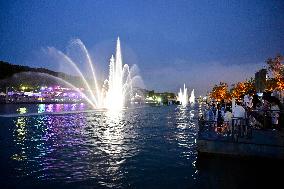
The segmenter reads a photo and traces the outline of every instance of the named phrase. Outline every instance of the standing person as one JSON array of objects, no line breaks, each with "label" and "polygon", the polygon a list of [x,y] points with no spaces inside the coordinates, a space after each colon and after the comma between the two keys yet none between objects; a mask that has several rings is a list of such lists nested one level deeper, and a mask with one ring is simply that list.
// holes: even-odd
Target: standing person
[{"label": "standing person", "polygon": [[233,116],[233,117],[240,118],[245,118],[245,109],[242,107],[240,102],[237,102],[234,109]]},{"label": "standing person", "polygon": [[279,124],[279,119],[278,121],[279,117],[280,109],[278,105],[274,102],[272,102],[271,105],[271,120],[273,128],[278,129],[279,129],[278,122]]},{"label": "standing person", "polygon": [[232,131],[232,119],[233,115],[230,109],[230,107],[226,107],[226,111],[224,117],[224,122],[228,123],[228,127],[229,131]]},{"label": "standing person", "polygon": [[205,121],[209,121],[210,119],[210,108],[208,104],[206,104],[205,110],[203,116],[203,117]]},{"label": "standing person", "polygon": [[224,118],[223,117],[220,105],[219,103],[217,106],[216,119],[217,123],[217,127],[221,127],[223,123]]},{"label": "standing person", "polygon": [[263,122],[264,128],[271,128],[272,124],[270,123],[272,122],[271,119],[272,118],[270,112],[270,107],[271,107],[270,103],[267,99],[263,99],[262,112],[263,112],[264,120]]},{"label": "standing person", "polygon": [[240,132],[240,136],[244,136],[244,135],[246,132],[246,126],[244,120],[245,116],[246,118],[245,113],[246,113],[244,108],[241,106],[241,102],[237,102],[235,108],[234,107],[233,117],[236,118],[236,119],[233,126],[237,128],[238,132]]},{"label": "standing person", "polygon": [[249,96],[249,100],[248,107],[250,109],[252,109],[253,105],[253,96]]},{"label": "standing person", "polygon": [[253,94],[252,101],[252,105],[253,109],[256,109],[257,104],[261,103],[261,102],[258,97],[259,96],[255,94],[254,96]]},{"label": "standing person", "polygon": [[225,105],[226,104],[222,104],[221,107],[221,112],[223,119],[225,115],[225,108],[226,110]]},{"label": "standing person", "polygon": [[217,109],[215,104],[213,102],[211,109],[213,113],[214,117],[214,120],[216,120],[216,115]]},{"label": "standing person", "polygon": [[250,98],[250,97],[247,93],[244,97],[243,102],[244,102],[244,106],[247,107],[249,106]]},{"label": "standing person", "polygon": [[208,113],[209,122],[210,121],[214,121],[214,114],[211,108],[209,108]]}]

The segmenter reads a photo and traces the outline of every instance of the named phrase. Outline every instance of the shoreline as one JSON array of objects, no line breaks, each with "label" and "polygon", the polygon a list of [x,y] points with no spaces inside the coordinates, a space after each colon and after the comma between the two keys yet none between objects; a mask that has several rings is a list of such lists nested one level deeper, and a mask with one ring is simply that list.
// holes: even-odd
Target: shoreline
[{"label": "shoreline", "polygon": [[4,102],[0,102],[0,105],[7,104],[74,104],[87,103],[86,101],[72,102],[68,101],[62,102],[49,101],[45,101],[39,102],[34,101],[30,102],[10,102],[8,103]]}]

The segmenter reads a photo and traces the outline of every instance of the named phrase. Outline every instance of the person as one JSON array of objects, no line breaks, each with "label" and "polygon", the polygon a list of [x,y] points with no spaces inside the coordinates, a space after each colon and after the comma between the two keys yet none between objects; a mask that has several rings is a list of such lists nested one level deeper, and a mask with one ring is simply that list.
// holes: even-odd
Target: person
[{"label": "person", "polygon": [[206,104],[206,105],[203,117],[205,121],[214,121],[214,115],[212,110],[208,104]]},{"label": "person", "polygon": [[242,107],[240,102],[237,102],[234,109],[233,116],[233,117],[240,118],[245,118],[245,109]]},{"label": "person", "polygon": [[263,114],[262,109],[263,111],[263,106],[259,101],[257,104],[256,102],[255,109],[255,110],[261,114]]},{"label": "person", "polygon": [[213,109],[209,109],[208,113],[209,121],[214,121],[214,114],[212,110]]},{"label": "person", "polygon": [[221,107],[221,112],[223,119],[225,115],[225,108],[226,110],[225,105],[226,104],[222,104]]},{"label": "person", "polygon": [[249,96],[249,99],[248,108],[251,109],[253,108],[253,96]]},{"label": "person", "polygon": [[270,108],[270,102],[268,100],[264,99],[263,102],[263,108],[262,106],[263,111],[268,111]]},{"label": "person", "polygon": [[217,127],[221,127],[223,123],[223,117],[221,109],[220,104],[217,104],[216,119],[217,123]]},{"label": "person", "polygon": [[250,101],[250,97],[247,93],[244,97],[243,102],[244,102],[244,106],[247,107],[249,106]]},{"label": "person", "polygon": [[216,118],[216,113],[217,111],[216,106],[213,102],[212,106],[211,110],[212,110],[214,117],[213,119],[215,120]]},{"label": "person", "polygon": [[271,107],[270,103],[267,99],[263,99],[262,111],[263,119],[263,126],[265,129],[270,128],[271,128],[272,124],[270,123],[272,122],[271,119],[272,118],[270,112],[270,107]]},{"label": "person", "polygon": [[278,130],[278,122],[280,110],[279,106],[274,102],[272,102],[271,105],[271,120],[273,128],[277,128]]},{"label": "person", "polygon": [[240,131],[241,135],[241,137],[243,137],[245,132],[246,132],[246,125],[244,124],[244,120],[242,120],[246,117],[245,113],[246,113],[244,108],[241,106],[241,102],[237,102],[234,109],[233,116],[236,119],[234,123],[234,127],[235,127]]},{"label": "person", "polygon": [[205,121],[209,121],[209,114],[210,108],[208,104],[207,103],[204,111],[203,116],[203,117]]},{"label": "person", "polygon": [[228,126],[229,131],[233,130],[232,129],[232,117],[233,115],[230,109],[230,107],[226,107],[226,109],[224,117],[224,122],[226,122]]},{"label": "person", "polygon": [[262,102],[259,100],[258,94],[257,96],[256,94],[252,96],[252,108],[255,109],[257,105],[258,104]]}]

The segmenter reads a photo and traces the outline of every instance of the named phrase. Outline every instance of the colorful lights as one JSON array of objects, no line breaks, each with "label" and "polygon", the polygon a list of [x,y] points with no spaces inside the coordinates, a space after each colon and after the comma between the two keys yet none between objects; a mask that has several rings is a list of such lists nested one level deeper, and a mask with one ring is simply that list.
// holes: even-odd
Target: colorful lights
[{"label": "colorful lights", "polygon": [[23,114],[27,113],[27,108],[25,107],[20,107],[22,108],[18,108],[17,111],[19,114]]},{"label": "colorful lights", "polygon": [[158,103],[161,103],[162,102],[162,98],[161,97],[157,97],[156,99]]},{"label": "colorful lights", "polygon": [[21,87],[22,91],[23,91],[27,89],[27,87],[23,86]]},{"label": "colorful lights", "polygon": [[45,112],[45,104],[39,104],[38,107],[38,113],[42,113]]}]

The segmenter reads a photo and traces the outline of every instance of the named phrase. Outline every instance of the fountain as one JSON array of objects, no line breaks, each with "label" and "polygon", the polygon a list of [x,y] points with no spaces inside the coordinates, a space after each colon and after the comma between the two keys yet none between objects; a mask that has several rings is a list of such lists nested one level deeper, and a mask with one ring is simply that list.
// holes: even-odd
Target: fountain
[{"label": "fountain", "polygon": [[[96,76],[95,71],[92,60],[87,49],[83,43],[80,39],[73,40],[71,43],[72,46],[76,46],[80,49],[84,56],[85,62],[87,62],[88,67],[92,74],[92,83],[88,82],[88,79],[84,75],[77,65],[75,60],[63,52],[52,47],[47,48],[49,54],[58,59],[66,63],[71,66],[81,78],[83,82],[85,89],[84,93],[79,91],[84,97],[89,104],[95,109],[99,108],[111,110],[120,110],[124,108],[131,98],[133,96],[132,91],[133,86],[138,82],[143,83],[142,78],[137,73],[133,73],[130,67],[126,64],[123,65],[121,49],[120,41],[119,37],[117,40],[115,57],[112,55],[110,59],[109,68],[109,73],[108,78],[103,82],[102,87],[99,87],[99,83]],[[64,82],[76,90],[78,90],[74,85],[66,81]],[[80,58],[80,63],[82,60]]]},{"label": "fountain", "polygon": [[182,91],[181,87],[179,92],[178,95],[177,100],[184,106],[186,106],[188,104],[188,100],[187,87],[186,89],[185,85],[184,83],[184,87],[183,91]]},{"label": "fountain", "polygon": [[195,100],[194,89],[192,90],[191,95],[188,101],[188,97],[187,88],[185,87],[185,83],[184,86],[183,92],[182,90],[181,87],[179,92],[178,95],[177,99],[183,106],[187,106],[188,102],[191,104],[195,103]]}]

